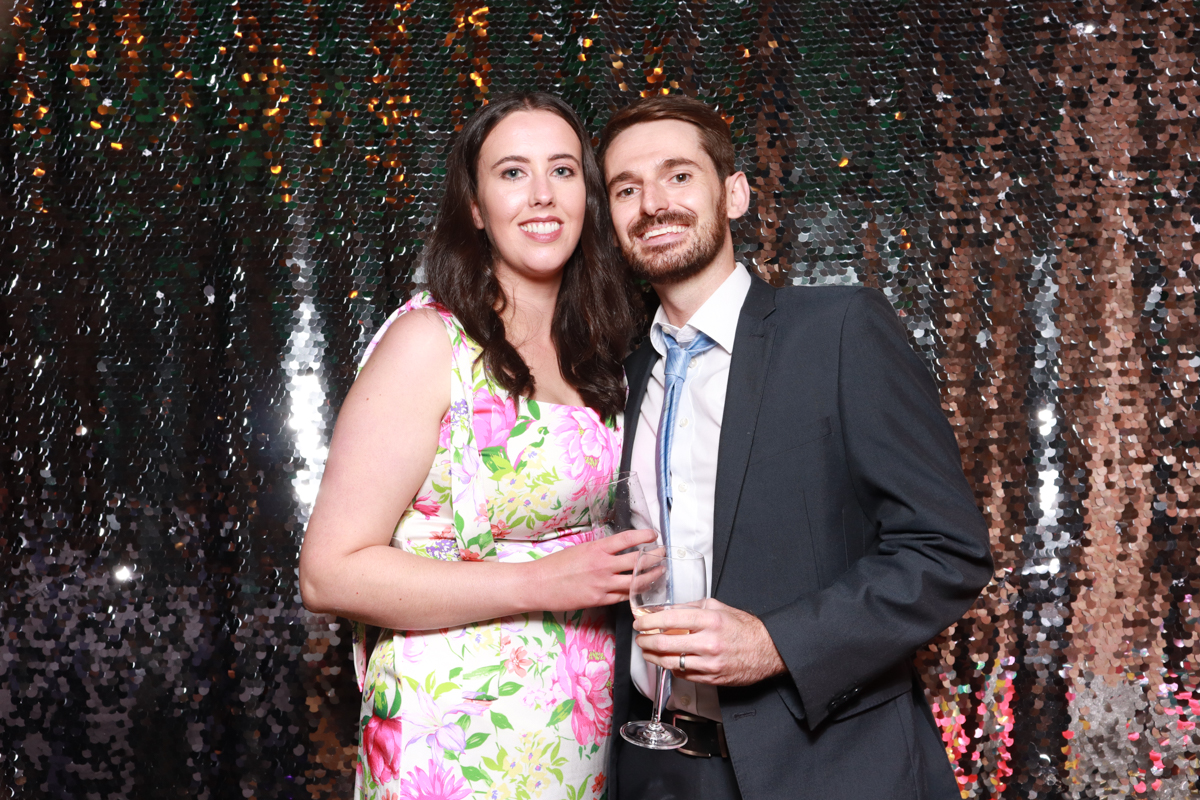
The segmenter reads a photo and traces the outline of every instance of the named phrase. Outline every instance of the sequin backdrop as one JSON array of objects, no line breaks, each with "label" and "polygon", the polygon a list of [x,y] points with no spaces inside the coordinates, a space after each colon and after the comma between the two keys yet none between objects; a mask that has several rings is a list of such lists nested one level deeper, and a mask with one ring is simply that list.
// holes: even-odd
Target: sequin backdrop
[{"label": "sequin backdrop", "polygon": [[647,91],[699,94],[729,115],[755,195],[751,215],[737,229],[739,253],[779,283],[863,282],[887,291],[938,380],[999,560],[997,579],[970,615],[919,658],[965,797],[1193,797],[1198,786],[1197,542],[1200,194],[1197,6],[1191,2],[656,2],[468,5],[442,2],[19,0],[0,26],[0,116],[0,303],[0,612],[0,797],[346,797],[352,784],[357,700],[344,621],[307,614],[297,599],[296,556],[334,415],[367,337],[409,291],[453,128],[491,93],[533,87],[561,92],[595,129],[615,107]]}]

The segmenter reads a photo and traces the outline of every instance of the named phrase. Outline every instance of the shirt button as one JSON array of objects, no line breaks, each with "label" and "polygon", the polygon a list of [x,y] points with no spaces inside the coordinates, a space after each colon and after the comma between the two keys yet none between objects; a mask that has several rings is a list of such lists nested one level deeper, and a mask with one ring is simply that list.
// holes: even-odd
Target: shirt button
[{"label": "shirt button", "polygon": [[684,694],[680,699],[681,704],[686,708],[690,708],[691,704],[691,698],[689,694]]},{"label": "shirt button", "polygon": [[681,428],[686,428],[690,423],[688,418],[685,417],[680,419],[678,426]]},{"label": "shirt button", "polygon": [[678,482],[677,485],[678,491],[686,494],[688,490],[688,485],[684,482]]},{"label": "shirt button", "polygon": [[688,368],[690,369],[694,369],[698,366],[698,362],[697,360],[693,358],[689,363]]}]

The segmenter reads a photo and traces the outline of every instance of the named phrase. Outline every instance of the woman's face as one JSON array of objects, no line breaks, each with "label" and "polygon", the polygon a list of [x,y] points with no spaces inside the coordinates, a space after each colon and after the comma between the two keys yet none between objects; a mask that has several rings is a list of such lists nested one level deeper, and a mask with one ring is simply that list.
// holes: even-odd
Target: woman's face
[{"label": "woman's face", "polygon": [[476,227],[485,230],[494,250],[497,272],[509,271],[536,280],[557,279],[579,240],[586,210],[586,195],[583,175],[581,144],[572,127],[558,115],[539,109],[513,112],[498,123],[484,141],[477,163],[477,196],[471,207]]}]

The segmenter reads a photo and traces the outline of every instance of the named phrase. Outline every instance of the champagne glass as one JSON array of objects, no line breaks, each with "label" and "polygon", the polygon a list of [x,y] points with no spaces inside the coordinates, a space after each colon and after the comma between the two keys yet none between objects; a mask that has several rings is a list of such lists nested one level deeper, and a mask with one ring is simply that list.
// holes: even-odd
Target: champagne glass
[{"label": "champagne glass", "polygon": [[[639,547],[630,590],[630,602],[634,616],[639,617],[674,608],[702,608],[708,593],[705,559],[701,553],[685,547],[648,544]],[[679,748],[687,742],[687,735],[677,727],[660,722],[670,673],[659,665],[656,669],[656,688],[651,721],[629,721],[620,730],[622,737],[633,744],[651,749],[664,750]],[[688,630],[671,630],[663,632],[669,635],[687,634]],[[653,634],[661,631],[646,631]]]},{"label": "champagne glass", "polygon": [[650,516],[648,506],[636,473],[627,470],[619,472],[610,479],[598,479],[588,487],[590,525],[593,530],[600,529],[604,536],[639,527],[650,528]]}]

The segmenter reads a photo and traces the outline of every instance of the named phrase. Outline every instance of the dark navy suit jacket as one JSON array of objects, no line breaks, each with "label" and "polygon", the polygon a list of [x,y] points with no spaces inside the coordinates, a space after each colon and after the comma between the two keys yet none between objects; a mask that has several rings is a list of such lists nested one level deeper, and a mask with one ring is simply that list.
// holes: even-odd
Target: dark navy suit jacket
[{"label": "dark navy suit jacket", "polygon": [[[860,287],[773,287],[755,278],[741,310],[731,364],[719,448],[713,535],[713,597],[762,619],[786,665],[786,674],[748,687],[720,687],[719,696],[732,764],[743,797],[827,800],[930,798],[960,798],[941,740],[911,663],[913,652],[961,617],[989,580],[992,568],[987,529],[963,474],[957,444],[928,370],[911,348],[893,309],[880,292]],[[623,467],[628,469],[642,398],[658,355],[647,341],[625,362],[629,387]],[[628,673],[632,632],[629,608],[618,607],[613,733],[629,718],[632,686]],[[614,735],[610,772],[610,800],[640,800],[621,795],[617,763],[628,744]]]}]

